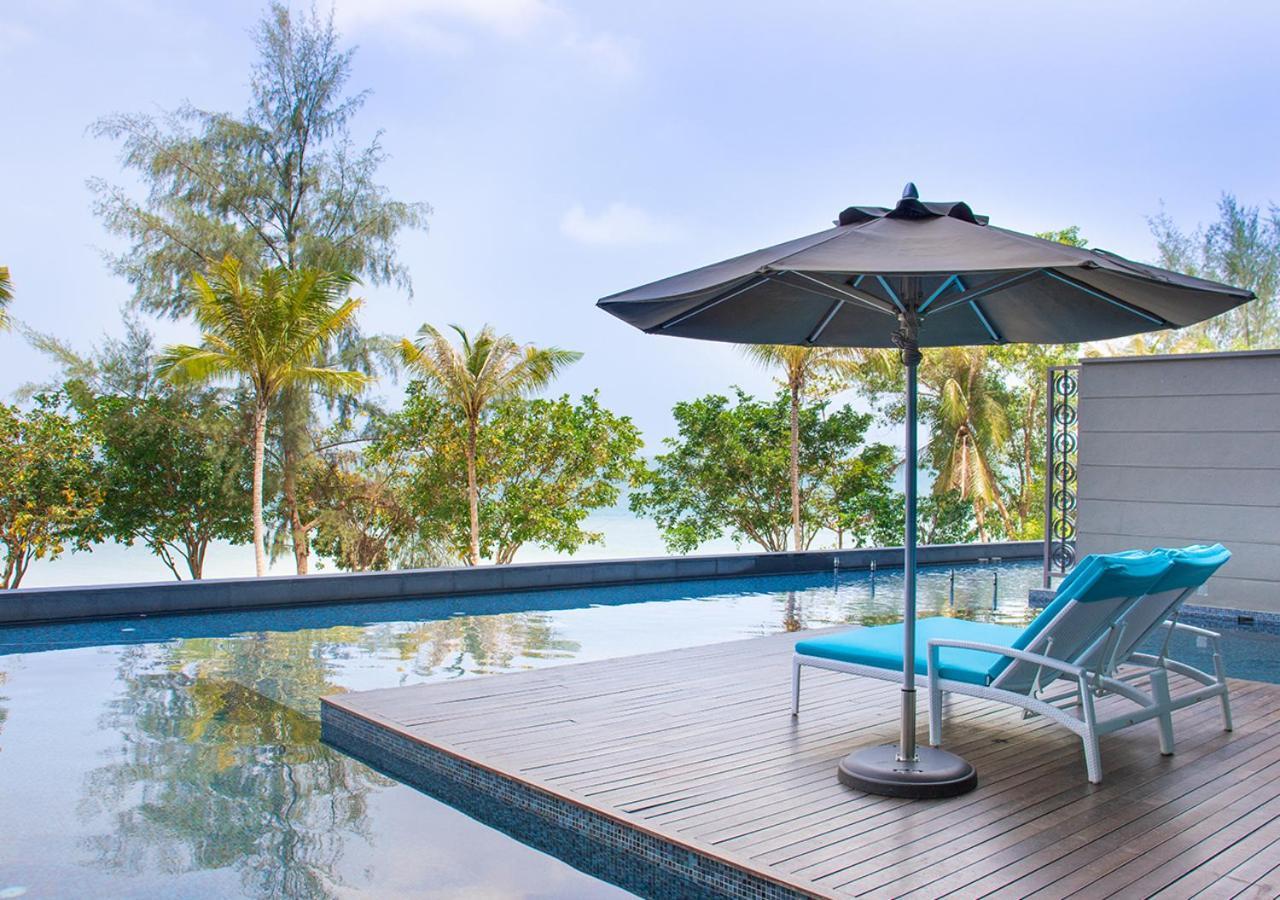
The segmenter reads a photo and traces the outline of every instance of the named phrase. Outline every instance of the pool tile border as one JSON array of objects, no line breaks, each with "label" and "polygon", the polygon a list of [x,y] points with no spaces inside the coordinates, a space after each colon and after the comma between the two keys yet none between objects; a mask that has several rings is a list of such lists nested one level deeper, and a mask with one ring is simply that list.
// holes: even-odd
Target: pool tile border
[{"label": "pool tile border", "polygon": [[[769,575],[901,566],[902,548],[859,548],[840,550],[767,553],[745,553],[488,565],[357,573],[321,573],[308,575],[52,588],[35,587],[0,592],[0,624],[30,624],[104,618],[436,598],[525,591]],[[1041,542],[1026,541],[983,544],[930,545],[919,548],[919,564],[961,564],[996,558],[1010,561],[1037,557]]]},{"label": "pool tile border", "polygon": [[[589,873],[650,897],[689,897],[691,889],[701,896],[779,900],[829,896],[799,885],[785,884],[697,848],[667,839],[641,826],[471,760],[350,711],[322,697],[321,737],[327,744],[415,788],[452,803],[482,820]],[[524,828],[513,819],[525,818]]]}]

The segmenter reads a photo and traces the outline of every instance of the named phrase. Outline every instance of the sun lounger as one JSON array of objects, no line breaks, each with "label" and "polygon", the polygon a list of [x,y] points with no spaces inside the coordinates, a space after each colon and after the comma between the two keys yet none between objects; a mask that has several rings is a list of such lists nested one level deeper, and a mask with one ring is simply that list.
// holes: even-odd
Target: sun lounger
[{"label": "sun lounger", "polygon": [[[1097,783],[1102,779],[1098,736],[1153,718],[1161,719],[1161,751],[1172,752],[1172,733],[1166,669],[1149,667],[1150,693],[1088,665],[1091,660],[1111,658],[1107,649],[1120,643],[1124,614],[1155,587],[1174,564],[1166,553],[1131,553],[1086,557],[1061,584],[1053,602],[1024,629],[941,617],[927,618],[916,623],[916,670],[930,672],[930,732],[932,744],[941,743],[943,694],[958,693],[1000,701],[1049,718],[1081,736],[1089,781]],[[902,682],[902,624],[863,628],[799,641],[793,661],[793,715],[799,712],[800,678],[803,667],[815,667]],[[1121,714],[1100,721],[1094,703],[1098,692],[1120,695],[1133,703]],[[1060,679],[1068,683],[1070,707],[1044,699],[1048,687]]]}]

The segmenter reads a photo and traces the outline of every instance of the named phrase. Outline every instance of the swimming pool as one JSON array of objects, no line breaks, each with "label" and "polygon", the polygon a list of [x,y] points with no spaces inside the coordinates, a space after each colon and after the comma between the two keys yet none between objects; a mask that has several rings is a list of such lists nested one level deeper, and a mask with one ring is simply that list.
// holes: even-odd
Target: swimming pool
[{"label": "swimming pool", "polygon": [[[808,627],[893,621],[900,604],[901,572],[883,570],[648,585],[206,615],[0,628],[0,896],[82,894],[149,896],[373,896],[606,897],[625,893],[333,751],[319,742],[318,698],[324,694],[483,675],[704,644]],[[1039,583],[1039,563],[1006,563],[998,566],[926,567],[920,577],[920,610],[1015,624],[1028,620],[1027,589]],[[1226,649],[1230,674],[1259,677],[1240,669],[1236,656],[1275,667],[1280,637],[1232,634]]]}]

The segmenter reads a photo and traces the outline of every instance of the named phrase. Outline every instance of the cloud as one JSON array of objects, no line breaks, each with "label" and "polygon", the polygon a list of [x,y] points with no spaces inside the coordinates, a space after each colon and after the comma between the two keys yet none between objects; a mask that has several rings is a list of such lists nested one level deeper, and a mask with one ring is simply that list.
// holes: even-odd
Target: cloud
[{"label": "cloud", "polygon": [[611,34],[603,32],[585,36],[571,32],[562,40],[565,48],[586,60],[596,69],[618,80],[629,80],[637,74],[637,66],[636,57],[630,44]]},{"label": "cloud", "polygon": [[442,21],[479,27],[510,37],[526,33],[538,23],[554,15],[555,11],[542,0],[348,0],[337,5],[335,12],[338,20],[343,26],[352,28],[385,26],[399,29],[404,27],[434,30],[440,26],[429,23]]},{"label": "cloud", "polygon": [[25,44],[33,40],[34,36],[31,30],[24,26],[16,23],[0,21],[0,49],[11,48],[21,44]]},{"label": "cloud", "polygon": [[471,50],[476,38],[491,35],[510,41],[519,41],[557,49],[566,55],[584,62],[597,71],[616,80],[630,79],[637,71],[635,56],[631,44],[610,33],[587,28],[570,13],[544,0],[337,0],[334,17],[342,29],[354,32],[377,30],[428,49],[459,55]]},{"label": "cloud", "polygon": [[614,202],[596,215],[589,214],[581,204],[575,205],[565,212],[561,219],[560,228],[562,234],[581,243],[605,246],[617,246],[661,243],[676,240],[682,235],[683,229],[676,223],[658,218],[641,209],[621,203]]}]

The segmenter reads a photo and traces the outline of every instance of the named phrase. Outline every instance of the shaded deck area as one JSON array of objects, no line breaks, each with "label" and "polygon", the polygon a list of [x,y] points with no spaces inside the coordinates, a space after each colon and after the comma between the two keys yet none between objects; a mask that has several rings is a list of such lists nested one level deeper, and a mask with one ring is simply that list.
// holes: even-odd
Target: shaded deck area
[{"label": "shaded deck area", "polygon": [[[974,793],[944,801],[906,801],[860,794],[837,783],[834,764],[852,748],[893,739],[898,691],[890,683],[807,669],[801,717],[789,716],[790,657],[797,635],[778,636],[452,683],[326,697],[322,718],[326,741],[428,791],[446,784],[489,799],[499,818],[509,809],[590,841],[615,863],[638,872],[661,867],[708,892],[754,896],[980,897],[1149,896],[1273,897],[1280,895],[1280,685],[1240,681],[1233,684],[1234,733],[1223,733],[1216,700],[1199,704],[1176,714],[1177,755],[1160,757],[1154,722],[1102,738],[1104,784],[1086,783],[1079,740],[1063,729],[986,701],[954,697],[947,712],[948,745],[978,767],[980,784]],[[547,839],[549,849],[590,870],[581,845]]]}]

